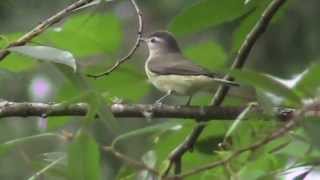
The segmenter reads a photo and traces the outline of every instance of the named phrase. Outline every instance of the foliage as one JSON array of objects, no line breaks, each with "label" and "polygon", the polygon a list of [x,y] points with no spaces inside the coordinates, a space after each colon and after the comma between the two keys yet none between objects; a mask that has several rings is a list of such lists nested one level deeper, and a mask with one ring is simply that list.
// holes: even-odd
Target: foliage
[{"label": "foliage", "polygon": [[[0,98],[21,101],[34,100],[27,88],[32,89],[29,81],[38,75],[49,77],[48,84],[52,84],[50,92],[46,94],[45,102],[53,101],[68,104],[79,102],[84,102],[90,105],[86,117],[45,117],[41,119],[29,118],[34,122],[17,124],[10,119],[1,122],[0,130],[2,135],[0,147],[1,165],[8,161],[8,168],[0,169],[0,179],[12,179],[17,173],[18,179],[35,179],[39,178],[50,179],[151,179],[155,174],[146,170],[145,166],[162,173],[169,167],[168,154],[187,137],[197,124],[193,120],[165,119],[157,120],[146,114],[146,119],[135,119],[115,118],[110,110],[110,104],[116,102],[138,103],[143,102],[152,103],[156,93],[146,79],[143,68],[143,61],[146,57],[136,52],[133,58],[108,76],[100,79],[92,79],[85,77],[86,73],[101,72],[114,63],[126,50],[136,33],[134,22],[128,22],[126,18],[127,10],[121,10],[124,5],[115,1],[113,7],[94,12],[88,13],[86,9],[67,18],[56,27],[52,27],[34,39],[32,43],[7,49],[13,53],[0,62]],[[270,1],[246,0],[201,0],[199,1],[187,1],[184,9],[179,8],[179,14],[170,18],[169,29],[182,41],[192,36],[202,36],[186,46],[182,46],[184,55],[193,61],[211,70],[220,70],[233,76],[242,87],[250,87],[253,91],[239,94],[253,97],[252,92],[257,93],[258,105],[264,112],[272,110],[263,114],[252,114],[253,105],[245,99],[232,96],[228,97],[228,104],[235,106],[248,106],[234,121],[214,119],[206,122],[207,128],[197,141],[192,152],[187,152],[182,159],[183,174],[206,164],[225,159],[240,149],[245,148],[260,141],[279,129],[284,124],[275,117],[276,109],[284,106],[304,110],[313,109],[309,105],[318,103],[320,63],[316,62],[308,67],[296,77],[288,81],[267,73],[263,73],[250,67],[242,71],[221,70],[227,68],[236,52]],[[300,115],[301,122],[298,128],[258,148],[250,149],[218,167],[210,169],[186,178],[187,179],[277,179],[287,177],[286,173],[297,168],[313,167],[296,175],[296,179],[302,179],[308,176],[319,163],[319,143],[317,138],[319,129],[319,117],[307,117]],[[16,29],[17,32],[3,33],[0,40],[0,47],[5,48],[8,43],[13,42],[25,33]],[[287,5],[278,14],[270,28],[273,28],[290,19],[284,11],[296,6]],[[196,96],[193,103],[199,105],[207,105],[210,100],[209,96]],[[156,7],[141,5],[145,10],[145,19]],[[46,121],[46,127],[37,129],[35,121]],[[224,39],[229,39],[229,43],[221,43],[218,35],[222,34]],[[181,103],[180,98],[174,98],[170,103]],[[249,57],[248,61],[253,61],[260,56]],[[260,99],[268,99],[270,103],[263,103]],[[106,147],[111,147],[114,152],[107,151]],[[129,30],[130,36],[125,35]]]}]

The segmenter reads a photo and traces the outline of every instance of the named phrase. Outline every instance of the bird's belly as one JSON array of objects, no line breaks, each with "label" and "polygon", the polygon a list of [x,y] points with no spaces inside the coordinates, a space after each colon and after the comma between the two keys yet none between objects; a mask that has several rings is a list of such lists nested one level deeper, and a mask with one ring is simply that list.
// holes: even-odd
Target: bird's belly
[{"label": "bird's belly", "polygon": [[211,78],[204,76],[192,76],[172,75],[155,75],[149,79],[154,86],[161,91],[166,92],[171,91],[175,94],[180,95],[191,95],[199,91],[204,91],[212,88],[209,87],[213,84],[213,80]]},{"label": "bird's belly", "polygon": [[207,91],[212,89],[215,85],[214,81],[212,78],[202,75],[194,76],[188,75],[190,76],[174,75],[158,75],[150,71],[147,67],[148,61],[147,61],[145,65],[145,71],[150,82],[159,90],[166,93],[169,91],[173,91],[171,92],[178,95],[192,95],[197,92],[200,91]]}]

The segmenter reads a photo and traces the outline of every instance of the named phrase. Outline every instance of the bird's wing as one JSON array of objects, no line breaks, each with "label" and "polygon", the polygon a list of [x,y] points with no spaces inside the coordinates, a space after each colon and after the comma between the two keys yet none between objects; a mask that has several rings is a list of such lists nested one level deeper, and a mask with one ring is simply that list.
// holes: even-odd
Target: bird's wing
[{"label": "bird's wing", "polygon": [[211,77],[216,77],[216,74],[212,73],[204,68],[203,68],[184,58],[183,56],[174,54],[167,54],[167,55],[159,57],[155,57],[148,62],[148,66],[149,70],[155,73],[162,75],[191,75],[203,75]]}]

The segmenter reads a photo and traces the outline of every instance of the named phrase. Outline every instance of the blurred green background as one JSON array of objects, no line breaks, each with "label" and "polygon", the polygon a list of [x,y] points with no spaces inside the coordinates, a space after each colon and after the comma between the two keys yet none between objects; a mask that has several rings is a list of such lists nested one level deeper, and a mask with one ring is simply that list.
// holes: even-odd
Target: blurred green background
[{"label": "blurred green background", "polygon": [[[144,61],[147,57],[147,49],[143,44],[130,60],[109,76],[95,80],[84,77],[85,72],[93,74],[104,71],[118,59],[127,53],[135,41],[137,29],[137,16],[128,0],[116,0],[111,2],[104,2],[99,5],[75,13],[31,41],[31,45],[45,45],[69,51],[74,55],[78,63],[79,70],[78,74],[74,74],[71,69],[62,66],[41,61],[15,54],[10,55],[0,62],[0,99],[21,102],[25,101],[42,102],[81,101],[86,93],[93,91],[102,96],[108,102],[153,103],[161,94],[148,83],[144,73]],[[252,0],[245,5],[243,0],[212,1],[180,0],[136,0],[143,13],[146,34],[159,30],[169,30],[175,34],[185,55],[196,62],[212,70],[225,68],[229,66],[239,46],[247,33],[259,17],[262,11],[270,1]],[[290,79],[303,71],[319,58],[320,40],[320,25],[318,21],[320,1],[316,0],[304,1],[291,0],[281,9],[261,39],[257,42],[250,55],[246,65],[247,68],[273,75],[283,79]],[[49,135],[22,143],[1,154],[0,161],[0,179],[27,179],[48,163],[44,159],[67,151],[66,143],[60,139]],[[45,1],[41,0],[1,0],[0,5],[0,48],[13,41],[48,17],[74,1],[66,0]],[[83,118],[69,117],[50,117],[46,119],[32,117],[28,118],[13,118],[1,119],[0,132],[0,142],[5,142],[10,140],[48,132],[61,132],[65,130],[76,133],[80,126]],[[171,149],[181,142],[193,126],[192,121],[176,121],[183,122],[183,128],[178,131],[168,129],[134,138],[120,143],[122,152],[138,159],[149,150],[155,150],[158,164],[163,161]],[[188,153],[184,159],[186,169],[217,159],[211,152],[217,148],[207,144],[216,144],[229,127],[229,122],[218,121],[211,124],[199,143],[194,154]],[[160,122],[166,121],[166,119],[125,119],[118,120],[119,128],[115,135],[111,133],[98,121],[93,123],[90,132],[100,144],[109,144],[116,135]],[[110,154],[102,153],[102,179],[115,179],[122,164]],[[229,98],[227,104],[242,105],[254,99],[250,88],[242,88],[235,92],[238,98]],[[66,179],[66,161],[38,179]],[[261,121],[257,123],[245,123],[243,128],[252,127],[253,131],[269,132],[274,123]],[[261,134],[250,137],[249,132],[238,131],[242,134],[239,143],[247,143],[259,138]],[[208,95],[200,95],[194,99],[193,104],[204,105],[209,103]],[[299,152],[304,152],[304,147],[296,143],[286,150],[287,155],[299,148]],[[182,97],[173,97],[167,103],[182,104],[187,100]],[[282,167],[284,163],[277,159],[271,168]],[[207,172],[208,179],[216,177]],[[207,2],[195,7],[194,3]],[[158,143],[154,142],[160,137],[163,139]],[[246,176],[253,167],[248,167]],[[126,173],[133,171],[121,169]],[[288,159],[282,155],[278,158]]]}]

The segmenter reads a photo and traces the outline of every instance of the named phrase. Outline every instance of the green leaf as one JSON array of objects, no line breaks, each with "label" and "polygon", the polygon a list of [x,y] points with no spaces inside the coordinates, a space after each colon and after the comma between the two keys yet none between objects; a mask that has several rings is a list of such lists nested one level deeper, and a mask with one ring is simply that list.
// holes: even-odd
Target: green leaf
[{"label": "green leaf", "polygon": [[[239,179],[259,179],[263,177],[268,173],[277,170],[282,170],[285,166],[286,165],[285,161],[281,161],[277,159],[275,155],[268,153],[262,152],[264,153],[260,153],[259,157],[253,160],[245,162],[244,167],[243,165],[241,169],[238,173]],[[274,176],[270,177],[268,178],[274,179]]]},{"label": "green leaf", "polygon": [[196,63],[200,65],[209,69],[212,69],[221,67],[226,64],[225,63],[227,59],[227,56],[224,49],[218,44],[213,42],[203,42],[205,43],[200,43],[193,46],[189,47],[184,50],[185,55]]},{"label": "green leaf", "polygon": [[116,179],[123,180],[131,180],[136,179],[136,177],[137,171],[131,167],[127,166],[128,165],[123,165],[119,171],[117,175]]},{"label": "green leaf", "polygon": [[169,27],[170,31],[171,31],[177,35],[184,35],[204,30],[210,27],[219,25],[223,23],[229,22],[239,17],[248,11],[248,6],[244,5],[243,1],[239,0],[201,0],[194,4],[190,7],[182,11],[182,13],[175,17],[171,23]]},{"label": "green leaf", "polygon": [[[214,149],[216,146],[213,142],[205,143],[205,146],[202,146],[202,141],[207,139],[208,136],[220,137],[224,135],[225,129],[224,127],[225,121],[211,121],[210,123],[206,123],[208,128],[201,136],[196,144],[192,153],[188,152],[183,156],[183,167],[186,171],[194,168],[201,165],[217,160],[217,156],[215,156]],[[155,150],[157,155],[158,163],[158,167],[161,167],[162,170],[167,164],[167,158],[171,151],[183,141],[190,133],[196,124],[192,121],[184,122],[180,128],[176,130],[163,131],[157,138],[158,140],[155,146]],[[203,148],[207,148],[210,150],[203,150]],[[195,180],[200,177],[195,176]]]},{"label": "green leaf", "polygon": [[311,142],[311,144],[318,148],[320,147],[319,136],[320,125],[320,121],[318,117],[308,117],[303,120],[303,125],[306,135],[310,138]]},{"label": "green leaf", "polygon": [[301,100],[299,96],[291,89],[277,80],[273,78],[269,75],[252,71],[246,70],[241,71],[239,70],[233,70],[229,73],[233,76],[236,77],[237,80],[241,82],[252,86],[256,88],[275,95],[285,98],[285,99],[290,101],[296,105],[300,105],[301,104]]},{"label": "green leaf", "polygon": [[56,130],[63,127],[67,124],[72,122],[73,118],[71,117],[58,117],[60,116],[56,117],[50,116],[48,117],[47,126],[47,130]]},{"label": "green leaf", "polygon": [[53,62],[57,63],[64,64],[70,67],[75,71],[76,71],[76,61],[72,54],[70,52],[50,47],[46,46],[18,46],[14,47],[8,48],[9,51],[24,55],[40,60],[49,62]]},{"label": "green leaf", "polygon": [[98,115],[99,119],[103,121],[101,122],[105,122],[105,124],[111,133],[112,132],[116,132],[118,129],[118,124],[115,118],[112,113],[110,108],[107,103],[104,99],[99,93],[93,92],[88,92],[88,94],[87,95],[83,97],[83,100],[88,103],[89,106],[88,111],[86,116],[87,122],[92,122],[92,120],[96,118],[96,115]]},{"label": "green leaf", "polygon": [[8,34],[0,35],[1,36],[0,41],[0,49],[2,49],[6,47],[7,45],[16,40],[24,34],[19,32],[18,32],[16,33],[12,33]]},{"label": "green leaf", "polygon": [[[29,60],[32,58],[27,57],[23,57],[19,55],[15,54],[11,54],[5,58],[0,64],[0,68],[3,68],[10,71],[17,72],[30,69],[35,66],[36,63],[37,65],[37,62]],[[10,43],[16,40],[24,34],[20,33],[9,33],[11,34],[7,34],[3,35],[3,39],[1,40],[0,41],[0,47],[1,49],[4,48]]]},{"label": "green leaf", "polygon": [[224,138],[223,142],[226,142],[227,140],[236,129],[239,125],[240,123],[250,111],[255,105],[256,107],[256,103],[251,103],[240,113],[242,114],[239,114],[235,121],[234,121],[228,130]]},{"label": "green leaf", "polygon": [[[252,29],[259,19],[260,19],[263,12],[268,5],[271,1],[270,0],[266,0],[262,1],[257,0],[252,2],[250,1],[248,5],[254,7],[253,9],[252,7],[250,13],[246,14],[246,16],[241,20],[240,24],[235,30],[233,33],[233,43],[232,50],[233,52],[238,50],[240,46],[245,39],[247,35]],[[286,3],[280,8],[272,19],[270,24],[273,24],[279,21],[284,16],[287,9],[287,7],[290,2],[289,2],[287,3]]]},{"label": "green leaf", "polygon": [[122,32],[120,22],[117,17],[113,14],[109,13],[96,13],[94,14],[82,14],[74,16],[70,18],[65,22],[61,28],[54,28],[40,36],[37,40],[43,43],[53,43],[55,47],[66,49],[71,52],[77,57],[82,57],[91,55],[95,54],[99,54],[114,53],[120,46],[122,38]]},{"label": "green leaf", "polygon": [[36,135],[23,137],[11,140],[0,144],[0,155],[1,155],[7,152],[13,148],[20,144],[28,142],[32,142],[33,141],[41,138],[54,137],[60,137],[60,136],[54,133],[44,133],[42,134],[38,134]]},{"label": "green leaf", "polygon": [[5,58],[0,64],[0,68],[1,68],[14,72],[18,72],[22,71],[29,70],[36,66],[37,62],[33,60],[29,57],[23,56],[16,54],[11,54]]},{"label": "green leaf", "polygon": [[[147,79],[145,75],[145,72],[138,69],[131,64],[124,64],[121,68],[114,72],[109,76],[104,78],[96,79],[90,79],[90,80],[96,88],[98,90],[101,92],[107,92],[110,98],[115,97],[126,100],[135,101],[139,100],[147,94],[151,87],[151,84],[147,82]],[[128,88],[130,89],[128,92]],[[134,61],[136,60],[131,60]]]},{"label": "green leaf", "polygon": [[162,130],[167,130],[175,127],[176,126],[181,125],[181,123],[177,122],[166,122],[164,123],[157,124],[155,125],[149,126],[135,130],[122,134],[115,138],[111,146],[115,147],[118,142],[125,139],[132,137],[141,135],[157,131]]},{"label": "green leaf", "polygon": [[68,151],[68,165],[69,179],[74,180],[100,180],[101,178],[100,157],[98,144],[96,142],[86,131],[82,130],[81,130],[72,144],[70,144]]},{"label": "green leaf", "polygon": [[303,97],[315,97],[316,93],[318,93],[317,89],[320,87],[319,76],[320,78],[320,64],[318,63],[319,64],[314,64],[309,68],[305,71],[303,72],[299,75],[297,76],[302,76],[301,78],[294,87],[294,90],[299,91],[297,92],[302,93]]},{"label": "green leaf", "polygon": [[246,37],[246,36],[251,30],[261,16],[261,14],[263,11],[267,3],[265,2],[261,2],[260,6],[259,3],[256,8],[246,15],[246,17],[241,21],[239,26],[237,27],[233,33],[233,43],[232,50],[233,52],[239,49],[240,47],[240,46]]},{"label": "green leaf", "polygon": [[66,158],[67,157],[63,156],[53,161],[46,166],[40,170],[38,171],[33,175],[29,178],[27,179],[30,180],[35,180],[41,175],[47,171],[55,166]]}]

